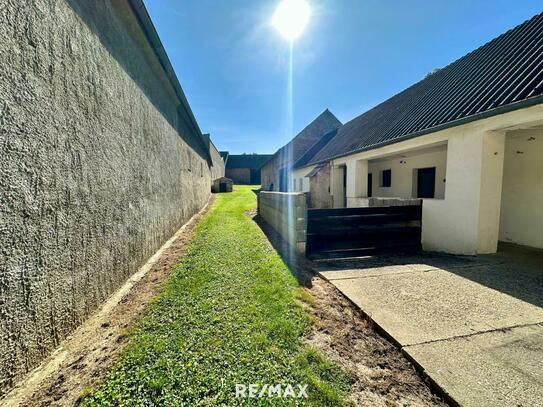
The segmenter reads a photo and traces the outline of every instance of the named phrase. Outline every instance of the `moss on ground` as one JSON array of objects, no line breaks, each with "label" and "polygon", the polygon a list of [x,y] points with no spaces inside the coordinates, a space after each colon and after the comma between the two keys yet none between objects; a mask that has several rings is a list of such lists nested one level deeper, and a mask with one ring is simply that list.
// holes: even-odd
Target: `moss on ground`
[{"label": "moss on ground", "polygon": [[[307,405],[342,405],[349,388],[349,378],[315,350],[303,345],[302,336],[311,323],[311,318],[298,299],[310,302],[311,297],[301,289],[288,268],[255,223],[243,213],[256,207],[256,197],[250,186],[236,186],[234,193],[218,195],[214,205],[198,226],[187,252],[173,269],[171,277],[160,295],[150,306],[137,326],[129,335],[129,345],[103,383],[82,401],[87,406],[119,405]],[[280,398],[240,399],[235,397],[235,384],[307,384],[309,399]]]}]

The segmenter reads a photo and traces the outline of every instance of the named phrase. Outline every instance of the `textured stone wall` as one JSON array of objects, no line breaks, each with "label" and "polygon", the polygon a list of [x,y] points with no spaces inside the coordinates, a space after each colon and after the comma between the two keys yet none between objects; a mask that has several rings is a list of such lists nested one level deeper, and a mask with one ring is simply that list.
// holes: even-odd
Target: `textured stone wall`
[{"label": "textured stone wall", "polygon": [[225,165],[223,160],[219,152],[213,144],[210,144],[210,153],[212,161],[211,174],[211,180],[213,181],[217,179],[225,176]]},{"label": "textured stone wall", "polygon": [[132,274],[185,222],[206,203],[210,190],[210,172],[206,149],[189,123],[172,86],[127,2],[99,0],[1,0],[0,8],[0,395],[26,372],[32,369]]},{"label": "textured stone wall", "polygon": [[333,198],[330,192],[330,183],[331,169],[329,163],[326,166],[319,170],[316,175],[310,178],[310,192],[309,194],[310,208],[333,208]]}]

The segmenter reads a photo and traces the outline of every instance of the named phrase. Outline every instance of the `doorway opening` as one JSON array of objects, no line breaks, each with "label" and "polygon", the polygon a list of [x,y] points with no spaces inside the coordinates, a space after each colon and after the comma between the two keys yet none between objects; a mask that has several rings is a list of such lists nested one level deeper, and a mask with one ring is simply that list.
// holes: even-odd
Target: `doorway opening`
[{"label": "doorway opening", "polygon": [[436,169],[434,166],[429,168],[421,168],[417,169],[417,198],[435,198]]}]

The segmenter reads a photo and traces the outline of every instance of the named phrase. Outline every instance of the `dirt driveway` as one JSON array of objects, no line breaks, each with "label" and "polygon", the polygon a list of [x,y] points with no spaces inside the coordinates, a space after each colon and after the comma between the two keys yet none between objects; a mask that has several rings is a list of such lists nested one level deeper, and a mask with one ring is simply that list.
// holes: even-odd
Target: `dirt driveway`
[{"label": "dirt driveway", "polygon": [[329,281],[370,317],[383,332],[400,346],[402,350],[452,402],[465,406],[539,406],[543,397],[543,273],[543,254],[509,246],[498,255],[474,257],[461,257],[425,254],[416,256],[367,258],[354,260],[322,261],[317,266],[320,275]]}]

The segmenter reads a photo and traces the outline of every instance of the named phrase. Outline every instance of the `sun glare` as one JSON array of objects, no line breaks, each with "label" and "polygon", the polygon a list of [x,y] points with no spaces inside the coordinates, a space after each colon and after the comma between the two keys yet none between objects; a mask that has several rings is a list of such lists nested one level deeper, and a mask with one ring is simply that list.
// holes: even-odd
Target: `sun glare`
[{"label": "sun glare", "polygon": [[303,32],[309,21],[311,13],[310,7],[306,0],[282,0],[275,12],[272,19],[272,24],[284,38],[290,41],[293,41],[299,37]]}]

